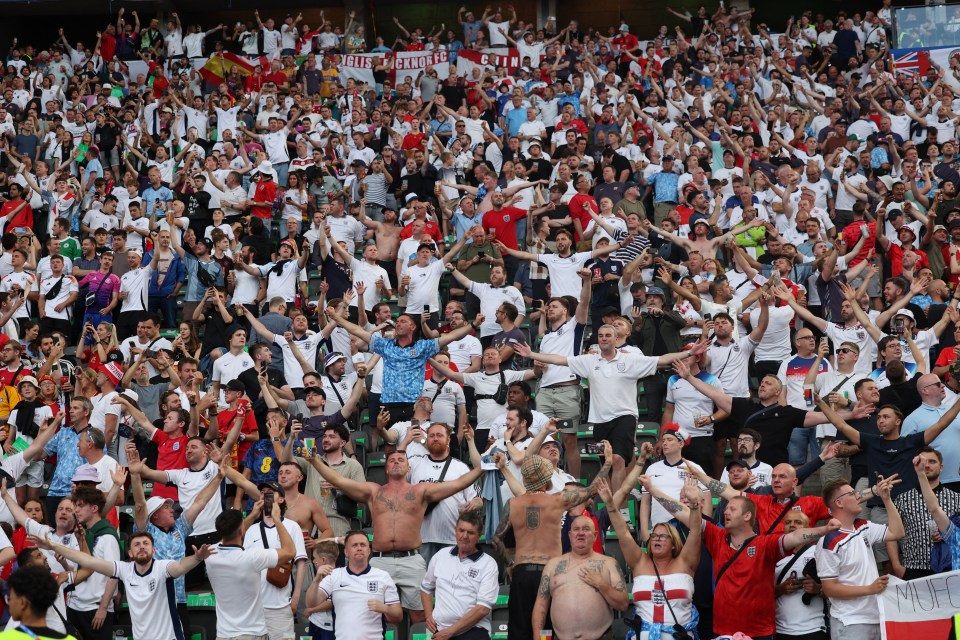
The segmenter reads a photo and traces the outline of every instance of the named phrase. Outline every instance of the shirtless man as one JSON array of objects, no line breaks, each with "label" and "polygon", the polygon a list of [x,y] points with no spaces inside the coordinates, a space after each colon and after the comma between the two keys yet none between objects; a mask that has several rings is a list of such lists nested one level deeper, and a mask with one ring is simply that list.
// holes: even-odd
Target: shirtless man
[{"label": "shirtless man", "polygon": [[585,502],[597,494],[597,481],[606,478],[612,466],[613,450],[609,441],[603,441],[605,462],[590,487],[572,487],[556,494],[546,494],[552,483],[553,467],[548,460],[534,454],[526,455],[521,466],[521,474],[526,493],[507,502],[493,541],[495,547],[504,559],[508,558],[503,539],[508,530],[513,529],[516,545],[511,571],[511,592],[509,602],[508,632],[511,640],[532,640],[540,637],[534,635],[531,615],[545,565],[562,554],[561,532],[561,519],[566,511]]},{"label": "shirtless man", "polygon": [[361,223],[374,232],[377,250],[377,262],[389,272],[392,270],[385,265],[390,264],[391,266],[396,262],[399,247],[401,242],[400,235],[403,228],[397,224],[398,217],[396,211],[389,208],[384,209],[383,214],[384,220],[379,222],[366,217],[365,212],[365,206],[361,205],[359,211]]},{"label": "shirtless man", "polygon": [[[358,482],[344,477],[308,453],[304,456],[325,480],[348,495],[353,500],[367,503],[371,511],[374,535],[371,565],[388,572],[394,580],[400,593],[402,605],[414,623],[426,621],[420,594],[421,584],[426,572],[426,565],[422,556],[417,553],[421,545],[421,527],[427,507],[431,503],[440,501],[461,491],[475,482],[482,474],[480,455],[473,441],[474,435],[472,429],[466,429],[465,435],[470,451],[472,471],[458,478],[447,482],[410,484],[407,480],[410,468],[405,451],[395,451],[386,458],[386,483],[382,486],[372,482]],[[558,532],[560,522],[558,514],[556,522]],[[560,551],[558,537],[557,556]]]},{"label": "shirtless man", "polygon": [[548,612],[556,640],[612,640],[613,610],[624,611],[630,603],[623,577],[614,558],[596,553],[592,548],[598,533],[592,517],[581,515],[574,520],[570,530],[571,552],[549,561],[544,569],[533,611],[533,638],[540,638],[542,630],[546,629]]},{"label": "shirtless man", "polygon": [[318,531],[318,538],[323,539],[333,536],[333,530],[322,507],[314,498],[300,493],[299,488],[300,482],[305,478],[297,462],[283,462],[279,468],[278,473],[278,483],[284,491],[284,501],[286,505],[285,519],[290,519],[298,523],[305,538],[309,538],[314,526]]}]

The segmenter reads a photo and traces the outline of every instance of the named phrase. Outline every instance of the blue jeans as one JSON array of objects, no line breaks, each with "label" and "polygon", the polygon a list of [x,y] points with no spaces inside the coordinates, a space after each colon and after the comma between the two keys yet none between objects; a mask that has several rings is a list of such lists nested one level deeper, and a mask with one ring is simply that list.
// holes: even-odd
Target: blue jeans
[{"label": "blue jeans", "polygon": [[176,321],[177,309],[177,301],[176,297],[168,296],[158,296],[150,295],[148,298],[148,308],[151,313],[159,313],[163,319],[163,327],[168,328],[175,328],[178,326]]},{"label": "blue jeans", "polygon": [[820,448],[817,442],[816,433],[816,428],[801,428],[793,429],[788,446],[788,458],[791,465],[796,466],[803,465],[807,460],[807,451],[809,450],[812,459],[820,455]]},{"label": "blue jeans", "polygon": [[279,163],[272,165],[277,174],[277,185],[283,188],[287,188],[287,179],[289,167],[289,161],[284,163]]}]

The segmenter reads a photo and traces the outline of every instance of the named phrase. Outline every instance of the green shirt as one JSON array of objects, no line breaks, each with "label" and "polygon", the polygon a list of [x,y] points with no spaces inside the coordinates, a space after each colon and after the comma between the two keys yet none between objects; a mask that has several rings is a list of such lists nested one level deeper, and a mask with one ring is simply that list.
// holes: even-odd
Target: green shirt
[{"label": "green shirt", "polygon": [[71,236],[69,236],[61,241],[61,245],[60,254],[68,258],[72,261],[77,259],[81,254],[80,244],[77,239]]},{"label": "green shirt", "polygon": [[[483,245],[467,244],[458,257],[459,260],[471,260],[481,252],[495,259],[501,259],[502,257],[498,248],[490,242],[485,242]],[[463,272],[465,276],[474,282],[483,283],[489,283],[491,267],[490,264],[484,261],[479,261],[469,267]]]}]

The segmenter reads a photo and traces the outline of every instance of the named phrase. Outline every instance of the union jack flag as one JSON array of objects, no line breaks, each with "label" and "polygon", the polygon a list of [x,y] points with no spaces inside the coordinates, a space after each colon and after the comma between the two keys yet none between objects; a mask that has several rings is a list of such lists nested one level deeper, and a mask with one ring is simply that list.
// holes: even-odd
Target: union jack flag
[{"label": "union jack flag", "polygon": [[930,65],[927,51],[922,50],[918,51],[913,51],[901,55],[891,54],[892,66],[895,74],[920,75],[925,75]]}]

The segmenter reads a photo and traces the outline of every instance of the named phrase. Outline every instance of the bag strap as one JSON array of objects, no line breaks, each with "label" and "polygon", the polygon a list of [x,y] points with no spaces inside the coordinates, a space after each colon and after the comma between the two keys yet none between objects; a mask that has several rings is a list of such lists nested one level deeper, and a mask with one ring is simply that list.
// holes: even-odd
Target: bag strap
[{"label": "bag strap", "polygon": [[261,533],[261,541],[264,549],[270,549],[269,545],[267,541],[266,530],[263,518],[261,518],[259,522],[259,526]]},{"label": "bag strap", "polygon": [[94,293],[95,296],[98,296],[103,286],[109,277],[114,274],[110,273],[104,276],[101,280]]},{"label": "bag strap", "polygon": [[778,517],[774,521],[771,525],[766,532],[766,536],[767,535],[771,534],[777,526],[783,519],[787,513],[791,510],[794,505],[798,502],[799,498],[793,495],[790,500]]},{"label": "bag strap", "polygon": [[716,375],[719,380],[726,367],[729,362],[732,355],[732,345],[728,350],[727,358],[725,360],[720,370]]},{"label": "bag strap", "polygon": [[453,458],[452,454],[448,456],[442,469],[439,477],[436,483],[442,483],[444,480]]},{"label": "bag strap", "polygon": [[651,557],[651,562],[653,565],[657,579],[661,586],[661,589],[664,595],[664,599],[666,602],[669,611],[671,615],[674,619],[675,624],[680,624],[680,623],[675,614],[670,603],[669,599],[666,594],[667,590],[665,583],[660,575],[655,561]]},{"label": "bag strap", "polygon": [[715,586],[717,585],[722,577],[739,556],[757,536],[755,535],[747,539],[719,571],[714,582]]},{"label": "bag strap", "polygon": [[776,584],[780,584],[787,573],[800,558],[804,552],[812,546],[812,542],[803,546],[796,551],[793,557],[781,571],[776,578]]},{"label": "bag strap", "polygon": [[336,383],[328,373],[327,377],[330,382],[331,387],[339,402],[342,408],[345,404],[343,399],[336,387]]},{"label": "bag strap", "polygon": [[853,374],[846,376],[843,380],[842,380],[827,394],[836,392],[839,389],[851,378],[853,377]]},{"label": "bag strap", "polygon": [[445,385],[447,381],[445,379],[445,381],[437,386],[437,389],[435,394],[434,395],[431,400],[431,404],[435,403],[437,399],[442,392]]}]

